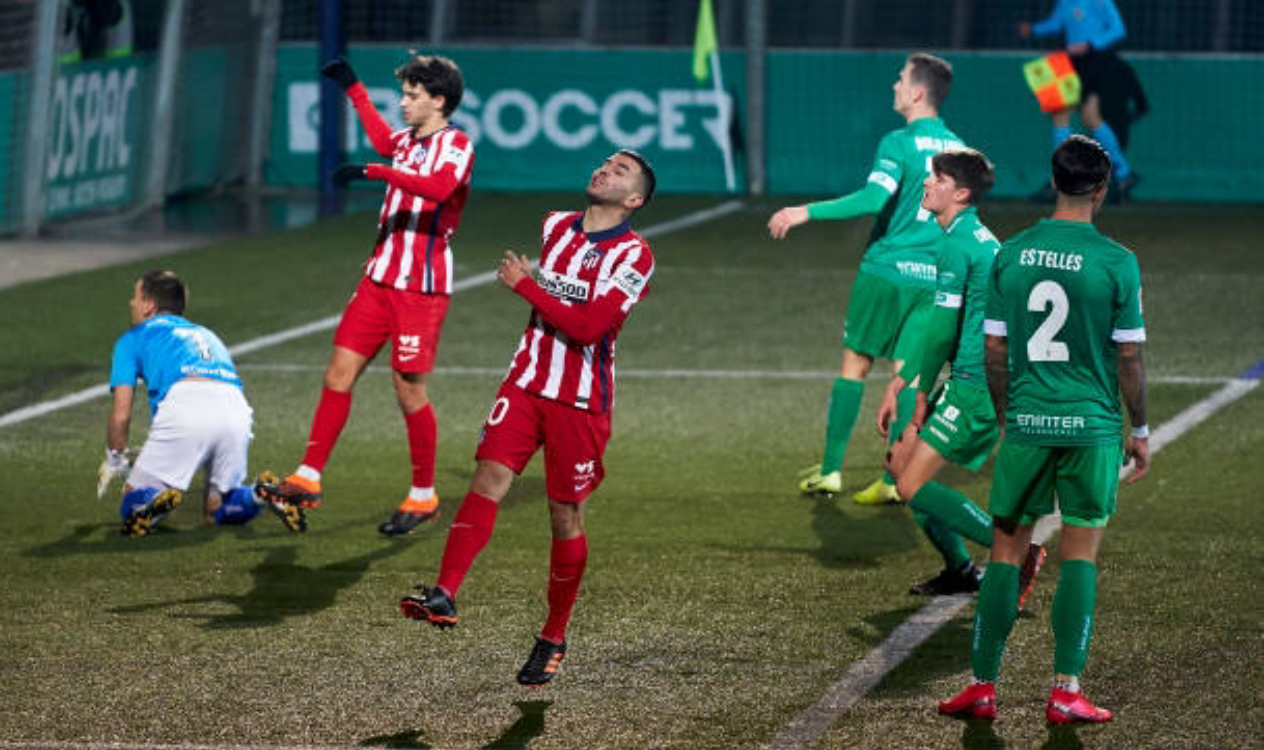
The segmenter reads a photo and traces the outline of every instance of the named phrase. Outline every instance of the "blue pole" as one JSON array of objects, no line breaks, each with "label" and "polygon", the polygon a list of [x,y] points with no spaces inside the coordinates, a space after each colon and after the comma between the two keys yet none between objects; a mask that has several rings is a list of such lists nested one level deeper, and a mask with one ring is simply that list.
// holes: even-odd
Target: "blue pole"
[{"label": "blue pole", "polygon": [[[344,98],[343,93],[334,82],[326,79],[317,72],[320,83],[319,108],[318,183],[320,216],[338,214],[338,191],[332,180],[332,173],[341,161],[341,142]],[[320,42],[319,65],[342,56],[345,46],[345,38],[342,20],[342,0],[320,0],[319,9]]]}]

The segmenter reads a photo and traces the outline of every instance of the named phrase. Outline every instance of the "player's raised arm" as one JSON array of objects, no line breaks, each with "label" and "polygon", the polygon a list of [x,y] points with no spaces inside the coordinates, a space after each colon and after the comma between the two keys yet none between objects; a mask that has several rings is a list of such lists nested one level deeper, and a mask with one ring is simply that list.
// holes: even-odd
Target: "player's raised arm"
[{"label": "player's raised arm", "polygon": [[394,148],[391,128],[373,104],[364,85],[360,82],[353,68],[345,60],[337,59],[325,64],[321,69],[322,75],[338,84],[344,91],[351,101],[375,151],[381,156],[388,157],[392,155]]}]

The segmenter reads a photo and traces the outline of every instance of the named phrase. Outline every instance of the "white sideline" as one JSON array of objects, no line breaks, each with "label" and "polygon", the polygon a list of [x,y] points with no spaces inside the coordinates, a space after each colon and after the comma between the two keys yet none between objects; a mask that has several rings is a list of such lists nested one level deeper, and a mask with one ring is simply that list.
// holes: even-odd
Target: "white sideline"
[{"label": "white sideline", "polygon": [[[820,700],[783,726],[764,748],[768,750],[798,750],[812,745],[831,729],[840,717],[853,707],[888,674],[907,658],[913,651],[973,600],[967,596],[938,596],[896,628],[881,644],[859,661],[851,665],[837,682],[831,685]],[[1187,408],[1154,430],[1149,440],[1151,457],[1226,406],[1241,398],[1260,385],[1258,380],[1233,379],[1212,394]],[[1058,516],[1045,516],[1035,527],[1033,541],[1044,545],[1059,527]],[[1120,469],[1120,480],[1131,474],[1131,464]]]},{"label": "white sideline", "polygon": [[[682,379],[791,380],[825,380],[836,376],[835,372],[823,370],[818,371],[804,370],[698,369],[682,368],[619,368],[618,373],[619,378],[663,379],[678,378]],[[296,363],[270,362],[266,363],[250,363],[238,365],[238,369],[247,371],[290,372],[323,371],[327,365]],[[1165,384],[1222,385],[1238,379],[1226,376],[1149,376],[1147,382]],[[435,375],[491,375],[504,376],[506,367],[439,366],[434,368]],[[867,376],[868,380],[890,380],[890,373],[875,369]],[[389,367],[372,365],[365,369],[367,373],[384,374],[391,372]]]},{"label": "white sideline", "polygon": [[[55,399],[25,407],[0,415],[0,428],[23,422],[109,394],[108,383],[95,386]],[[252,339],[229,348],[230,353],[235,356],[267,348],[320,331],[335,328],[341,315],[333,315],[296,327]],[[724,203],[651,226],[640,232],[642,237],[649,238],[696,226],[742,209],[743,201],[732,200]],[[454,282],[454,293],[485,285],[495,280],[496,271],[488,271]]]}]

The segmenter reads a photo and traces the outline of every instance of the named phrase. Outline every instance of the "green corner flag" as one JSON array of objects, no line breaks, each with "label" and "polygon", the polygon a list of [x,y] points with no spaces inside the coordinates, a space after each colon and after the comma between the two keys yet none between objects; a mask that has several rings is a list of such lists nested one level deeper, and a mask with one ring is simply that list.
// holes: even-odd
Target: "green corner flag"
[{"label": "green corner flag", "polygon": [[700,82],[705,81],[709,75],[709,59],[711,54],[718,51],[718,42],[714,17],[711,0],[700,0],[695,39],[693,66],[693,75]]}]

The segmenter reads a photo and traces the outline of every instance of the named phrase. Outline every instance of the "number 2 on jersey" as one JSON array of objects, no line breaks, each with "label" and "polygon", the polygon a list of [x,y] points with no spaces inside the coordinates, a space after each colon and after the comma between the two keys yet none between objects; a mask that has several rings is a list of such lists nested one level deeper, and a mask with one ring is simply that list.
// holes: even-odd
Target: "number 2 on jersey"
[{"label": "number 2 on jersey", "polygon": [[1027,359],[1032,362],[1064,362],[1069,360],[1069,348],[1064,342],[1056,341],[1055,337],[1064,325],[1069,314],[1069,301],[1065,291],[1059,283],[1049,280],[1044,280],[1034,286],[1029,294],[1027,309],[1032,312],[1044,312],[1048,307],[1049,315],[1033,333],[1027,343]]}]

